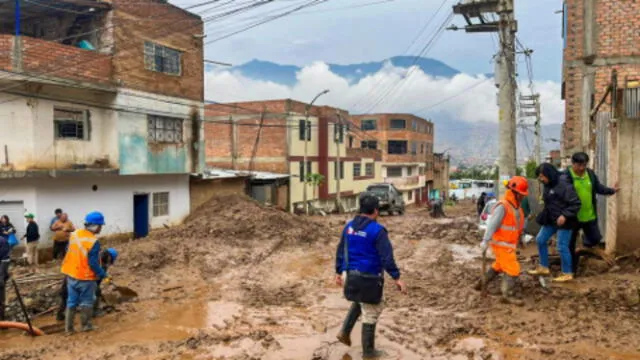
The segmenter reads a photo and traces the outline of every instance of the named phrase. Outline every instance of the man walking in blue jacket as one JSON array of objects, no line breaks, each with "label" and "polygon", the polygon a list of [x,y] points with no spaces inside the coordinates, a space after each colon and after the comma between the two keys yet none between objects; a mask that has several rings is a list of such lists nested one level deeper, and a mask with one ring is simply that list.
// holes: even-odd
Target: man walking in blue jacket
[{"label": "man walking in blue jacket", "polygon": [[406,286],[400,279],[400,272],[394,260],[393,249],[386,230],[383,226],[376,222],[379,212],[379,200],[373,193],[363,193],[359,198],[360,206],[359,214],[347,225],[343,231],[336,255],[336,283],[344,288],[345,296],[352,304],[337,339],[349,347],[351,344],[350,335],[358,318],[362,315],[363,319],[362,336],[363,358],[368,359],[377,358],[383,354],[375,349],[375,339],[376,323],[384,308],[384,302],[382,298],[384,278],[383,270],[387,272],[392,278],[401,292],[406,294]]}]

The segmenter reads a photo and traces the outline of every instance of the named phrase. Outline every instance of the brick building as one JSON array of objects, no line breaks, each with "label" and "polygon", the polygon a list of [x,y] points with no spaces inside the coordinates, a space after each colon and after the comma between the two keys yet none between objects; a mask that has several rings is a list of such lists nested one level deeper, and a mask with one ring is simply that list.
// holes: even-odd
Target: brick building
[{"label": "brick building", "polygon": [[640,187],[640,178],[636,175],[640,169],[640,153],[635,151],[640,135],[640,5],[639,1],[615,0],[565,0],[564,5],[564,39],[563,96],[565,100],[566,114],[563,130],[562,157],[566,160],[575,150],[584,150],[592,156],[592,165],[602,182],[610,186],[617,184],[622,190],[613,197],[598,197],[598,217],[600,227],[603,231],[607,251],[622,253],[640,248],[640,242],[634,232],[640,224],[640,199],[633,192]]},{"label": "brick building", "polygon": [[[563,98],[565,102],[565,121],[562,131],[562,142],[563,157],[569,157],[573,152],[581,150],[593,152],[594,142],[595,122],[590,112],[603,97],[610,82],[612,70],[616,69],[618,73],[618,87],[625,87],[625,79],[640,78],[640,3],[636,1],[616,0],[564,0],[563,32],[564,41],[563,62]],[[601,110],[606,110],[609,104],[604,104]]]},{"label": "brick building", "polygon": [[434,158],[433,154],[434,134],[434,125],[429,121],[410,114],[369,114],[352,116],[356,131],[349,139],[349,147],[382,150],[382,169],[384,181],[392,184],[403,193],[405,203],[410,204],[415,203],[420,204],[428,200],[428,194],[434,187]]},{"label": "brick building", "polygon": [[[344,208],[352,209],[357,206],[356,198],[371,182],[381,182],[381,155],[379,151],[364,149],[348,149],[347,142],[350,135],[350,116],[347,111],[325,106],[314,106],[309,109],[309,127],[305,126],[306,104],[294,99],[206,105],[204,131],[207,167],[251,171],[263,171],[289,175],[289,204],[292,211],[303,205],[303,187],[307,186],[307,199],[315,205],[328,211],[334,210],[339,186]],[[319,174],[325,178],[317,188],[303,181],[308,173]],[[307,148],[307,164],[304,163],[305,141]],[[336,176],[337,172],[341,173],[339,185]]]},{"label": "brick building", "polygon": [[203,21],[197,16],[161,0],[110,0],[50,0],[44,5],[34,2],[4,2],[0,9],[0,72],[0,128],[12,130],[0,132],[0,144],[6,153],[0,173],[0,186],[5,190],[0,196],[0,212],[13,215],[17,225],[25,209],[36,213],[41,223],[47,223],[55,208],[62,207],[76,224],[81,224],[84,213],[97,209],[103,211],[107,219],[106,233],[133,233],[142,237],[152,228],[179,222],[189,214],[189,174],[198,171],[203,162],[200,126],[204,111]]},{"label": "brick building", "polygon": [[431,197],[438,198],[446,198],[449,190],[449,186],[450,160],[449,156],[444,153],[434,153],[434,185],[433,189],[430,194]]}]

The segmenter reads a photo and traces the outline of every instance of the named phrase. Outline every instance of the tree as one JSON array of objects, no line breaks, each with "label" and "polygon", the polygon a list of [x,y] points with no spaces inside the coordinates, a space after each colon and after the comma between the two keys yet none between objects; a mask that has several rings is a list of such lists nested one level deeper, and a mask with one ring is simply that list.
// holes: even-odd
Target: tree
[{"label": "tree", "polygon": [[522,176],[523,174],[523,168],[522,168],[518,166],[517,168],[516,166],[516,176]]},{"label": "tree", "polygon": [[525,167],[526,169],[526,177],[531,179],[536,178],[535,172],[538,166],[538,165],[535,160],[531,160],[527,162]]},{"label": "tree", "polygon": [[316,196],[316,192],[317,188],[318,187],[324,182],[325,178],[323,175],[316,173],[307,173],[305,177],[305,183],[310,184],[313,188],[313,197],[315,200]]}]

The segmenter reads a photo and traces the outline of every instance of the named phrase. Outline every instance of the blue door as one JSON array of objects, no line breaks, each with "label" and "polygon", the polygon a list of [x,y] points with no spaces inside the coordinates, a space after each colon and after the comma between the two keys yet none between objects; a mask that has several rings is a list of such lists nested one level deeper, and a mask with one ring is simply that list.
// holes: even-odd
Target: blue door
[{"label": "blue door", "polygon": [[134,237],[139,238],[146,237],[149,232],[149,194],[135,194],[134,197]]}]

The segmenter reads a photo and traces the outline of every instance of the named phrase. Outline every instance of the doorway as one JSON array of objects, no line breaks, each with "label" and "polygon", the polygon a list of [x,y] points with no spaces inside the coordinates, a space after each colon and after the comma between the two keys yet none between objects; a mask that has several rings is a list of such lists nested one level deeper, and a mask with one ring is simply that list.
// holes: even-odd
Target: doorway
[{"label": "doorway", "polygon": [[134,210],[133,208],[134,220],[134,238],[139,238],[146,237],[149,232],[149,194],[134,194],[133,202]]}]

